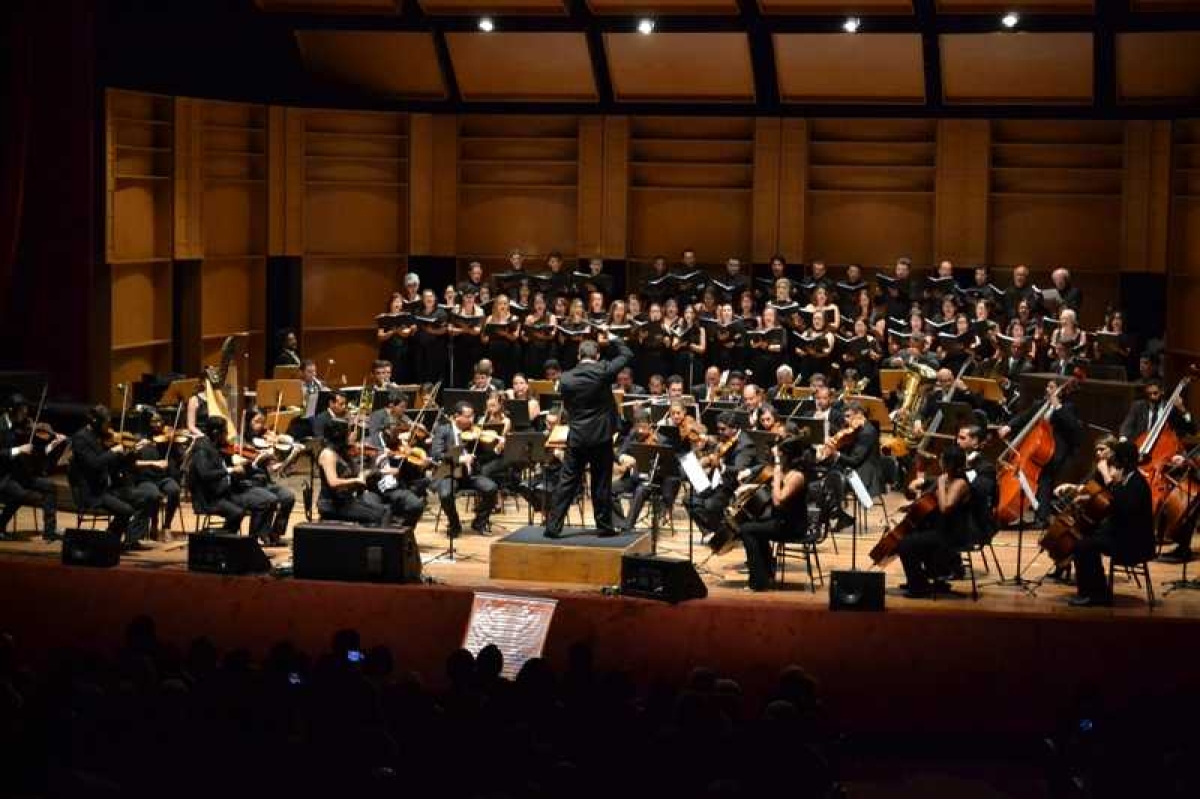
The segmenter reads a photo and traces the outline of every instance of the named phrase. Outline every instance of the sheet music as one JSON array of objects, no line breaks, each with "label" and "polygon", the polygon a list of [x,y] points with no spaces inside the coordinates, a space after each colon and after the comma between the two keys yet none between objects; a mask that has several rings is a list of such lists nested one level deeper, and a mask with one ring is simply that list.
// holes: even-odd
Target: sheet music
[{"label": "sheet music", "polygon": [[869,509],[873,507],[874,501],[858,473],[856,470],[849,470],[848,475],[849,483],[860,505],[865,509]]},{"label": "sheet music", "polygon": [[695,492],[701,493],[710,488],[710,481],[700,464],[699,459],[695,453],[690,452],[680,458],[679,461],[681,468]]}]

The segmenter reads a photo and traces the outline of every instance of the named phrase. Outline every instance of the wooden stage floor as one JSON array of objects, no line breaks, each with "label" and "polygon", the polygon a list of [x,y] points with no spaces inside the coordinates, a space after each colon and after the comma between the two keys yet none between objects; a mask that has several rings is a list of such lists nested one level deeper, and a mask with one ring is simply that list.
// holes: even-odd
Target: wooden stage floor
[{"label": "wooden stage floor", "polygon": [[[980,600],[971,601],[969,580],[954,582],[954,593],[932,600],[905,599],[897,587],[904,579],[898,560],[886,568],[887,606],[894,609],[1017,614],[1066,614],[1088,617],[1148,615],[1200,619],[1200,591],[1182,590],[1167,592],[1165,584],[1181,577],[1181,565],[1152,562],[1151,569],[1157,603],[1151,612],[1143,589],[1119,572],[1115,583],[1115,602],[1112,608],[1074,609],[1065,603],[1075,588],[1037,580],[1052,567],[1048,558],[1036,550],[1037,532],[1026,531],[1021,554],[1025,578],[1036,582],[1026,590],[1010,584],[999,584],[996,569],[985,573],[975,557]],[[492,515],[493,535],[479,536],[469,532],[455,540],[456,559],[446,557],[448,537],[433,528],[437,503],[433,497],[416,531],[426,574],[438,583],[465,588],[495,588],[541,592],[598,592],[598,586],[493,580],[488,577],[490,546],[496,539],[529,523],[525,503],[508,498],[503,511]],[[811,591],[802,559],[789,559],[784,587],[761,594],[745,591],[744,553],[739,546],[724,556],[711,558],[697,531],[693,535],[694,558],[711,597],[749,602],[794,603],[815,607],[828,604],[827,586],[819,584]],[[175,522],[173,541],[148,541],[148,550],[124,555],[120,568],[186,571],[186,543],[182,525],[191,530],[195,520],[187,504]],[[62,545],[34,536],[26,540],[0,542],[0,558],[58,559]],[[824,542],[819,551],[823,572],[852,567],[852,536],[849,529]],[[659,542],[659,554],[687,558],[689,533],[686,512],[676,508],[673,533],[664,523]],[[1015,531],[1003,531],[993,543],[1005,577],[1011,580],[1016,571],[1019,538]],[[883,515],[877,507],[869,516],[869,532],[858,539],[857,565],[864,569],[871,566],[866,554],[884,529]],[[33,512],[23,508],[15,521],[17,532],[32,536]],[[291,561],[290,547],[266,549],[276,566]],[[60,528],[74,524],[74,513],[60,513]],[[886,498],[890,509],[902,504],[902,498],[897,493]],[[305,520],[298,508],[292,517],[292,526]],[[1200,576],[1200,562],[1189,567],[1189,575]],[[572,508],[570,523],[578,523],[578,509]],[[465,524],[471,520],[470,512],[461,512]],[[590,523],[590,505],[584,512]]]}]

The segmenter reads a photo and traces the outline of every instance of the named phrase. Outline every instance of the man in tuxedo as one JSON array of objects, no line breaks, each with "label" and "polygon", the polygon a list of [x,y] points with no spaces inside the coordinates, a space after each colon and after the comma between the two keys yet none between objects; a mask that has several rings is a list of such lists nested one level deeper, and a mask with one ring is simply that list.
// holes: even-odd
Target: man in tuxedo
[{"label": "man in tuxedo", "polygon": [[975,531],[983,540],[990,541],[998,529],[994,512],[999,499],[998,486],[998,475],[995,463],[984,455],[982,449],[985,438],[985,429],[979,425],[964,425],[957,430],[956,443],[966,454],[967,476],[972,495],[970,507]]},{"label": "man in tuxedo", "polygon": [[[546,525],[545,534],[548,538],[561,538],[563,522],[570,505],[579,492],[585,467],[591,470],[591,490],[595,522],[601,536],[617,535],[613,517],[612,490],[612,440],[618,424],[618,414],[611,387],[618,373],[633,360],[633,353],[623,341],[602,334],[598,341],[580,342],[578,364],[560,376],[559,388],[569,427],[566,453],[557,491]],[[600,347],[603,342],[616,356],[600,361]]]},{"label": "man in tuxedo", "polygon": [[135,487],[123,474],[132,462],[132,456],[123,451],[121,445],[108,446],[105,442],[106,435],[110,430],[110,413],[106,407],[98,405],[89,410],[88,424],[73,435],[71,441],[73,456],[69,469],[69,480],[75,500],[82,509],[103,509],[110,513],[111,519],[108,531],[116,536],[124,535],[123,548],[127,550],[143,549],[141,540],[148,531],[151,516],[157,511],[159,492],[152,486],[145,484]]},{"label": "man in tuxedo", "polygon": [[1169,406],[1164,403],[1164,389],[1161,379],[1153,378],[1143,385],[1144,399],[1133,402],[1119,429],[1120,438],[1134,442],[1138,437],[1152,429],[1164,413],[1169,413],[1167,423],[1180,436],[1192,435],[1197,429],[1192,416],[1181,397],[1176,397],[1173,403]]},{"label": "man in tuxedo", "polygon": [[642,395],[646,393],[645,388],[635,383],[633,377],[633,371],[631,367],[625,367],[618,373],[617,378],[612,387],[614,391],[622,391],[626,396],[631,395]]},{"label": "man in tuxedo", "polygon": [[1068,601],[1071,606],[1082,607],[1111,605],[1112,600],[1103,568],[1102,555],[1107,554],[1124,562],[1137,562],[1153,557],[1156,544],[1153,523],[1152,495],[1148,484],[1137,468],[1138,452],[1130,441],[1119,441],[1114,445],[1109,464],[1113,477],[1108,486],[1112,496],[1109,514],[1093,534],[1085,536],[1077,543],[1073,556],[1077,575],[1078,596]]},{"label": "man in tuxedo", "polygon": [[[1046,385],[1046,396],[1049,402],[1049,419],[1055,442],[1054,456],[1042,468],[1036,489],[1037,508],[1035,512],[1035,525],[1043,527],[1048,523],[1054,491],[1059,475],[1073,452],[1082,443],[1084,428],[1069,397],[1058,391],[1062,380],[1049,380]],[[1012,431],[1023,429],[1042,407],[1042,403],[1034,402],[1025,410],[1019,413],[998,429],[997,433],[1001,439],[1006,439]]]},{"label": "man in tuxedo", "polygon": [[[738,427],[737,415],[726,410],[717,418],[716,431],[718,442],[718,452],[709,457],[716,459],[716,468],[721,470],[719,483],[701,492],[693,492],[689,501],[688,509],[697,526],[706,533],[716,533],[721,527],[724,520],[724,513],[740,481],[748,477],[757,459],[756,445],[745,432]],[[724,454],[717,458],[721,447],[724,447]]]},{"label": "man in tuxedo", "polygon": [[[287,517],[281,514],[279,527],[273,532],[272,528],[280,501],[270,490],[253,485],[250,479],[248,463],[227,463],[223,450],[226,444],[227,427],[223,419],[211,416],[204,424],[204,437],[197,440],[190,459],[188,481],[195,510],[199,515],[209,513],[223,517],[225,521],[225,532],[235,534],[239,532],[242,520],[248,511],[251,516],[251,534],[270,546],[286,531]],[[285,499],[295,502],[289,490]]]},{"label": "man in tuxedo", "polygon": [[915,435],[923,435],[925,428],[935,416],[941,403],[948,402],[965,404],[976,409],[979,405],[979,398],[969,390],[963,381],[957,378],[951,370],[943,367],[936,371],[935,384],[926,394],[919,408],[913,427]]},{"label": "man in tuxedo", "polygon": [[[869,495],[875,497],[880,496],[886,492],[878,429],[867,417],[863,406],[857,402],[848,402],[843,411],[845,424],[859,429],[844,451],[829,451],[823,444],[818,454],[821,460],[831,459],[830,466],[846,472],[855,471],[863,483]],[[836,522],[838,530],[852,525],[855,519],[849,514],[841,510]],[[831,433],[838,432],[831,427]]]},{"label": "man in tuxedo", "polygon": [[715,401],[719,398],[721,391],[721,370],[716,366],[710,366],[705,370],[703,383],[692,386],[692,394],[698,401],[707,403]]},{"label": "man in tuxedo", "polygon": [[462,434],[475,429],[475,410],[469,402],[461,401],[454,406],[454,414],[448,423],[434,429],[430,457],[432,463],[451,467],[450,473],[436,481],[433,486],[447,520],[447,536],[456,538],[463,531],[454,496],[458,490],[475,490],[480,496],[471,528],[478,535],[486,535],[488,522],[498,496],[498,487],[495,481],[483,474],[480,467],[482,459],[495,457],[495,451],[484,452],[475,445],[463,443]]},{"label": "man in tuxedo", "polygon": [[327,425],[333,420],[349,422],[348,399],[346,395],[340,391],[332,394],[326,408],[314,417],[312,421],[312,434],[318,438],[323,438]]}]

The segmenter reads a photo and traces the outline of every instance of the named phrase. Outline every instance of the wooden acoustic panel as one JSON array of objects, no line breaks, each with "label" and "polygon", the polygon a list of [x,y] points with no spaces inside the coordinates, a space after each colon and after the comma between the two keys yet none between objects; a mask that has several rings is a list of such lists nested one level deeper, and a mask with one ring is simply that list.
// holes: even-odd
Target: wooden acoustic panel
[{"label": "wooden acoustic panel", "polygon": [[788,102],[858,102],[921,103],[925,100],[921,34],[777,34],[773,36],[776,65],[781,99]]},{"label": "wooden acoustic panel", "polygon": [[503,33],[449,32],[446,38],[460,92],[466,100],[573,101],[594,100],[598,97],[585,33],[580,32],[529,33],[523,32]]},{"label": "wooden acoustic panel", "polygon": [[604,39],[615,96],[621,100],[684,102],[700,99],[715,102],[749,102],[754,100],[754,81],[747,36],[740,32],[719,33],[662,33],[647,37],[637,33],[605,33]]},{"label": "wooden acoustic panel", "polygon": [[354,31],[308,30],[296,32],[298,46],[309,69],[326,80],[351,86],[370,93],[399,98],[440,99],[447,96],[431,33],[416,31]]},{"label": "wooden acoustic panel", "polygon": [[589,7],[595,14],[619,14],[626,15],[647,14],[651,15],[690,14],[739,14],[739,8],[736,0],[586,0]]},{"label": "wooden acoustic panel", "polygon": [[546,253],[557,249],[566,255],[575,254],[578,231],[577,191],[572,187],[561,190],[548,188],[495,185],[477,185],[459,188],[458,242],[460,253],[475,255],[501,255],[515,248],[528,253]]},{"label": "wooden acoustic panel", "polygon": [[912,0],[758,0],[760,6],[765,14],[849,14],[853,13],[870,14],[913,14]]},{"label": "wooden acoustic panel", "polygon": [[169,258],[171,254],[171,237],[172,214],[171,186],[169,181],[149,178],[125,178],[117,177],[112,197],[111,244],[113,261],[153,258]]},{"label": "wooden acoustic panel", "polygon": [[752,196],[750,192],[729,192],[717,190],[693,190],[682,189],[632,189],[629,198],[629,252],[633,258],[650,258],[657,255],[674,255],[686,248],[695,248],[702,262],[719,262],[728,257],[750,258],[752,235]]},{"label": "wooden acoustic panel", "polygon": [[833,263],[860,263],[866,266],[893,263],[897,257],[908,256],[918,263],[929,263],[933,258],[934,208],[934,195],[922,193],[809,192],[807,199],[808,210],[805,258],[822,258]]},{"label": "wooden acoustic panel", "polygon": [[951,103],[1087,103],[1091,101],[1093,86],[1092,34],[1073,33],[1011,33],[949,34],[940,36],[944,100]]},{"label": "wooden acoustic panel", "polygon": [[[1184,274],[1200,280],[1200,197],[1177,195],[1173,198],[1172,209],[1172,225],[1174,229],[1171,270],[1178,274]],[[1195,326],[1200,330],[1200,325]]]},{"label": "wooden acoustic panel", "polygon": [[397,254],[407,250],[407,197],[401,189],[384,185],[315,185],[310,183],[307,188],[306,219],[306,234],[307,248],[310,253],[346,253]]},{"label": "wooden acoustic panel", "polygon": [[512,14],[536,14],[545,15],[566,13],[566,7],[563,0],[418,0],[421,7],[427,14],[491,14],[495,15]]},{"label": "wooden acoustic panel", "polygon": [[992,262],[1000,264],[1027,263],[1033,268],[1059,266],[1117,270],[1121,245],[1122,209],[1120,196],[1079,196],[1022,194],[1015,196],[992,196],[990,215]]},{"label": "wooden acoustic panel", "polygon": [[1117,73],[1118,99],[1125,102],[1144,102],[1163,101],[1186,102],[1200,98],[1200,31],[1121,33],[1117,35]]}]

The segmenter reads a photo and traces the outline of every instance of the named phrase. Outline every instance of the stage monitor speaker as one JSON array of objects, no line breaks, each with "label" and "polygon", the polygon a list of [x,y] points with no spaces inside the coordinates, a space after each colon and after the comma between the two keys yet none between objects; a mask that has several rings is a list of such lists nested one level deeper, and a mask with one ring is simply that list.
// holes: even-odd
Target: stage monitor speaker
[{"label": "stage monitor speaker", "polygon": [[420,581],[422,568],[418,546],[413,532],[390,528],[370,528],[346,524],[312,523],[298,525],[294,530],[293,564],[295,577],[305,579],[334,580],[357,582],[406,583]]},{"label": "stage monitor speaker", "polygon": [[622,557],[621,578],[621,594],[628,596],[676,603],[681,601],[708,597],[707,589],[692,563],[686,560],[643,554],[627,554]]},{"label": "stage monitor speaker", "polygon": [[885,576],[883,572],[869,571],[835,571],[831,573],[830,586],[830,610],[863,611],[884,611],[884,598]]},{"label": "stage monitor speaker", "polygon": [[210,533],[206,532],[188,535],[188,570],[228,575],[262,574],[270,571],[271,563],[255,537],[247,536]]},{"label": "stage monitor speaker", "polygon": [[62,550],[62,564],[67,565],[107,568],[116,566],[120,561],[122,539],[120,534],[97,530],[87,530],[71,529],[64,532]]}]

